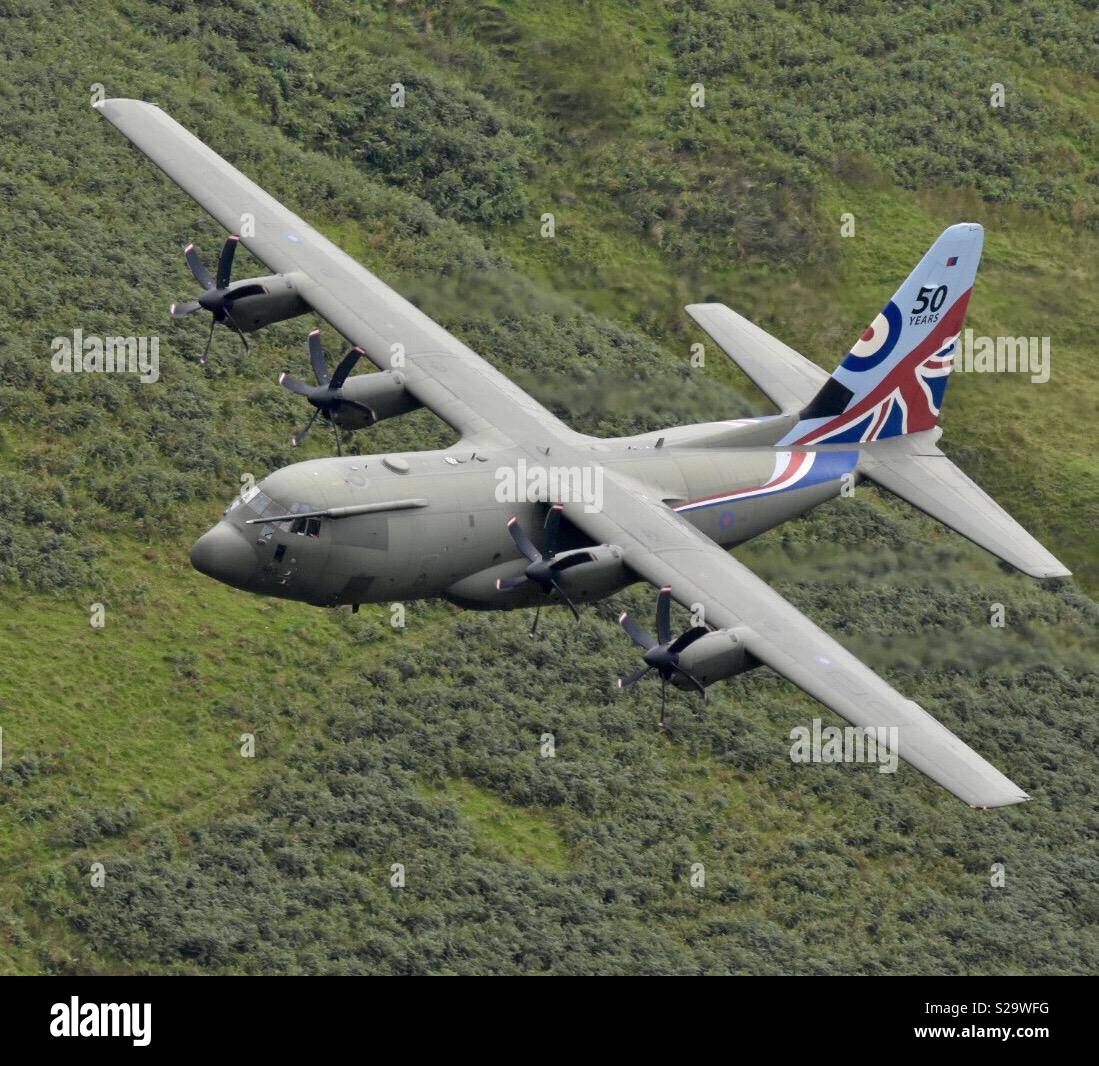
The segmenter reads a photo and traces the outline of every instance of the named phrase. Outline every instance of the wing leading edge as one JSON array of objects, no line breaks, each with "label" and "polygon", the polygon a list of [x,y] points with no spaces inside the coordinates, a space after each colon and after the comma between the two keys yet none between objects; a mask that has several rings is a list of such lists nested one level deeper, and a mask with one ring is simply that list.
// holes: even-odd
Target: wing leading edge
[{"label": "wing leading edge", "polygon": [[897,727],[899,756],[973,807],[998,807],[1028,801],[1027,794],[910,699],[904,697],[773,590],[769,585],[638,485],[605,470],[604,477],[604,506],[598,514],[587,514],[581,505],[565,505],[569,520],[598,542],[620,544],[630,569],[655,586],[670,585],[675,599],[688,608],[701,603],[710,628],[738,628],[749,652],[857,727]]},{"label": "wing leading edge", "polygon": [[[95,105],[102,115],[229,232],[237,233],[248,215],[254,222],[241,237],[242,244],[273,271],[290,277],[302,298],[381,369],[399,369],[410,392],[468,440],[486,444],[532,439],[547,434],[567,442],[580,437],[495,368],[244,175],[155,105],[131,99],[107,99]],[[404,363],[393,361],[399,350]]]}]

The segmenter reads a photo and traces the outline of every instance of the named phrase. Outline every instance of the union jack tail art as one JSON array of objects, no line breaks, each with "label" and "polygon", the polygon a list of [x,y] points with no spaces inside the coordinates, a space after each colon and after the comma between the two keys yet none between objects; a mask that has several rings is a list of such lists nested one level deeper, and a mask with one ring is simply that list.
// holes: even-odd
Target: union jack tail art
[{"label": "union jack tail art", "polygon": [[818,394],[800,413],[800,419],[779,444],[797,446],[868,442],[932,429],[936,426],[983,248],[983,229],[979,224],[961,223],[945,230],[885,307],[861,335]]}]

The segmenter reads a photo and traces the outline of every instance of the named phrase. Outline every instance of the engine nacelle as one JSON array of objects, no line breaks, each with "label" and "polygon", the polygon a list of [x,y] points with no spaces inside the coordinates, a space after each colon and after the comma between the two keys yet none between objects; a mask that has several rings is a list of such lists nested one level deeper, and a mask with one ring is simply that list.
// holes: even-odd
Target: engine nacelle
[{"label": "engine nacelle", "polygon": [[635,579],[627,572],[623,559],[623,550],[616,545],[599,545],[592,547],[583,547],[557,553],[554,557],[555,564],[566,561],[570,564],[560,575],[560,580],[569,596],[575,600],[589,602],[603,598],[630,584]]},{"label": "engine nacelle", "polygon": [[[700,638],[686,648],[679,656],[678,666],[686,671],[704,687],[752,669],[761,663],[747,649],[736,630],[727,629],[712,632]],[[672,684],[681,689],[690,690],[694,688],[689,681],[677,673],[671,677]]]},{"label": "engine nacelle", "polygon": [[[560,580],[569,598],[578,603],[596,601],[623,589],[638,579],[624,566],[622,549],[615,545],[600,545],[559,552],[554,557],[554,561],[579,560],[560,571]],[[526,565],[523,561],[514,559],[463,578],[451,586],[445,595],[448,600],[467,609],[502,610],[545,603],[545,594],[535,582],[528,581],[512,590],[502,591],[496,587],[498,580],[513,578],[523,574]]]},{"label": "engine nacelle", "polygon": [[232,297],[233,290],[247,286],[262,285],[265,293],[234,299],[229,306],[233,321],[242,332],[253,332],[264,327],[308,312],[311,308],[300,296],[291,278],[285,275],[273,275],[265,277],[242,279],[229,286],[228,297]]},{"label": "engine nacelle", "polygon": [[376,373],[358,375],[348,378],[340,391],[341,398],[361,405],[365,410],[347,404],[337,407],[334,413],[334,420],[341,428],[352,430],[363,428],[386,419],[418,409],[422,404],[410,393],[405,385],[403,375],[394,371],[383,371]]}]

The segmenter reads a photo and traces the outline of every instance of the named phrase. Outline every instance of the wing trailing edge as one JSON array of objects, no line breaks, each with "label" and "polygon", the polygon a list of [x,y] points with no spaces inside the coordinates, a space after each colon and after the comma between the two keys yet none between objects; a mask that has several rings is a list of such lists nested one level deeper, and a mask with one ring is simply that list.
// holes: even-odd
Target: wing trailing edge
[{"label": "wing trailing edge", "polygon": [[1071,576],[1069,570],[943,453],[934,445],[942,430],[879,442],[864,448],[858,469],[873,481],[1031,577],[1048,578]]}]

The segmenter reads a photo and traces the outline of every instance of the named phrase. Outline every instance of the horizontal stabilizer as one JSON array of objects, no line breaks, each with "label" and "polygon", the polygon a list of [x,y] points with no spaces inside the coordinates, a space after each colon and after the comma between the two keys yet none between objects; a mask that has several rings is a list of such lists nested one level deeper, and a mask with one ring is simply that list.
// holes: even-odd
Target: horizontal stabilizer
[{"label": "horizontal stabilizer", "polygon": [[810,402],[828,380],[828,373],[805,357],[725,305],[713,303],[688,305],[685,310],[692,318],[742,370],[764,394],[784,412],[799,410]]},{"label": "horizontal stabilizer", "polygon": [[1028,575],[1040,578],[1069,576],[1071,572],[934,445],[940,430],[878,442],[864,449],[858,468],[873,481]]}]

